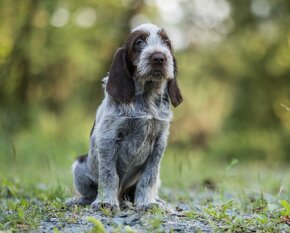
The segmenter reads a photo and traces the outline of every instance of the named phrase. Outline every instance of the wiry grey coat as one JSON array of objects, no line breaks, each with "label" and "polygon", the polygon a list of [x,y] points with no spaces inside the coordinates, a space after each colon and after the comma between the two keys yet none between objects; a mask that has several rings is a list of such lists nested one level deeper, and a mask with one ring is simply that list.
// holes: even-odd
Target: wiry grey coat
[{"label": "wiry grey coat", "polygon": [[170,109],[170,100],[175,107],[183,100],[176,82],[177,67],[170,42],[164,30],[150,24],[145,24],[138,27],[131,32],[125,45],[116,52],[109,74],[104,80],[105,97],[97,111],[95,123],[91,133],[89,153],[85,156],[81,156],[73,163],[73,170],[75,187],[81,196],[74,204],[92,204],[93,208],[107,207],[115,210],[119,208],[120,200],[130,200],[139,208],[146,208],[153,204],[163,204],[158,196],[160,161],[166,146],[169,129],[169,124],[172,118],[172,113]]}]

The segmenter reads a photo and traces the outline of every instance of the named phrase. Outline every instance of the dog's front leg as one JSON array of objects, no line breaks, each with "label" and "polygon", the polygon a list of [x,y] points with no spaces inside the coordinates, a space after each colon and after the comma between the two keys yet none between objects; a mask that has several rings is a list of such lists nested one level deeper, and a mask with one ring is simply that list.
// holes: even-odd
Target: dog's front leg
[{"label": "dog's front leg", "polygon": [[117,159],[117,152],[115,142],[114,140],[107,139],[102,141],[99,145],[98,151],[99,169],[98,194],[97,199],[91,204],[94,209],[106,208],[110,209],[114,211],[119,211],[118,193],[119,183],[119,178],[117,172],[117,167],[116,163]]},{"label": "dog's front leg", "polygon": [[134,202],[137,208],[138,209],[145,210],[151,206],[154,205],[162,206],[162,202],[158,196],[158,190],[160,181],[159,178],[160,162],[166,145],[167,137],[167,133],[164,133],[156,140],[152,154],[148,158],[143,172],[137,184]]}]

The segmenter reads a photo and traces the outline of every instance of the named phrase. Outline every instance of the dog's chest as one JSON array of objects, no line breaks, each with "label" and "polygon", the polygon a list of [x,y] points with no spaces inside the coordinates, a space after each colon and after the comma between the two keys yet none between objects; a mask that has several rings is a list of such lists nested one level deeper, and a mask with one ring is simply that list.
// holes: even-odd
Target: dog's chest
[{"label": "dog's chest", "polygon": [[164,128],[166,123],[156,119],[150,119],[138,118],[136,119],[128,119],[125,124],[125,126],[119,133],[119,147],[122,152],[122,156],[121,160],[125,163],[133,163],[136,165],[140,165],[144,163],[148,157],[149,154],[153,151],[154,145],[160,133]]}]

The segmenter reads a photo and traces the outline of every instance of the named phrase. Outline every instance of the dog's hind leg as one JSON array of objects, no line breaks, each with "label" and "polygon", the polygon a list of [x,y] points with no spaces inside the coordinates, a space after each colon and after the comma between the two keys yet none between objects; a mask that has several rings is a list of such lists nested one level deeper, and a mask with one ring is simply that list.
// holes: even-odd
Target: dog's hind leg
[{"label": "dog's hind leg", "polygon": [[66,204],[71,205],[89,205],[96,199],[98,192],[97,193],[98,187],[98,185],[96,179],[94,179],[90,173],[90,169],[88,167],[88,156],[86,155],[82,155],[84,156],[79,156],[75,162],[73,164],[72,168],[74,180],[74,184],[76,191],[82,196],[71,200]]}]

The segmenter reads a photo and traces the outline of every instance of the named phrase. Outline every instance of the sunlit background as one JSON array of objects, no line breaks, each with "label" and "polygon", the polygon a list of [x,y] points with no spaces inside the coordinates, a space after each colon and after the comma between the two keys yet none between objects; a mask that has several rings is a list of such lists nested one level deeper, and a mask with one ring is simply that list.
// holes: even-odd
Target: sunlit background
[{"label": "sunlit background", "polygon": [[[165,28],[173,42],[179,66],[178,80],[184,97],[184,103],[174,110],[175,119],[172,123],[169,141],[168,158],[164,163],[178,158],[186,163],[189,171],[197,170],[199,166],[206,166],[203,161],[211,161],[210,172],[205,174],[199,169],[201,177],[214,176],[218,169],[214,163],[235,164],[256,164],[260,172],[265,168],[283,171],[290,161],[290,2],[285,0],[272,1],[268,0],[238,0],[234,1],[224,0],[116,0],[98,1],[34,0],[20,1],[0,0],[0,7],[0,145],[0,176],[29,181],[34,180],[48,183],[71,182],[70,166],[75,156],[87,152],[89,135],[94,119],[95,111],[103,96],[101,81],[108,71],[114,53],[122,44],[131,29],[141,23],[150,22]],[[171,166],[177,166],[182,174],[183,165],[179,162]],[[162,174],[168,173],[165,166]]]}]

